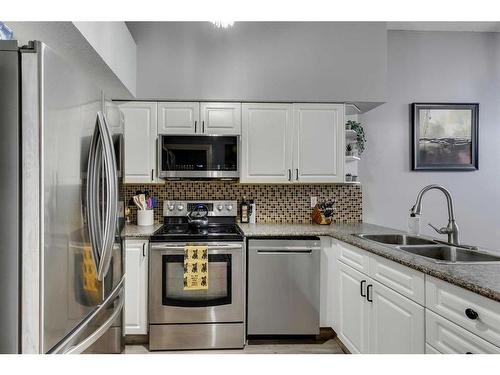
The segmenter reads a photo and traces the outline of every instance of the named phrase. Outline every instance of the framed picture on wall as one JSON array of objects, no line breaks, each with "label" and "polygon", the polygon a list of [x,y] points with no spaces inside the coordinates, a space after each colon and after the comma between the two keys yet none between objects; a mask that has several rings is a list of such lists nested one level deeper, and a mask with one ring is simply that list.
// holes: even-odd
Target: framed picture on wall
[{"label": "framed picture on wall", "polygon": [[478,169],[478,130],[479,104],[475,103],[411,103],[412,143],[412,169],[425,171],[436,170],[470,171]]}]

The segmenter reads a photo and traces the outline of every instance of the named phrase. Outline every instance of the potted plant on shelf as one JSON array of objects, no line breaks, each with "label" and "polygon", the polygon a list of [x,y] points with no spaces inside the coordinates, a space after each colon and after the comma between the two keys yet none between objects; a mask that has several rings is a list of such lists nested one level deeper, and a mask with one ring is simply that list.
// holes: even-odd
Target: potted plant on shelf
[{"label": "potted plant on shelf", "polygon": [[346,150],[346,156],[354,156],[354,148],[352,144],[350,142],[348,145],[347,143]]},{"label": "potted plant on shelf", "polygon": [[366,139],[364,131],[362,124],[356,121],[350,120],[345,123],[346,129],[352,130],[356,132],[356,142],[358,154],[359,157],[363,152],[365,148]]}]

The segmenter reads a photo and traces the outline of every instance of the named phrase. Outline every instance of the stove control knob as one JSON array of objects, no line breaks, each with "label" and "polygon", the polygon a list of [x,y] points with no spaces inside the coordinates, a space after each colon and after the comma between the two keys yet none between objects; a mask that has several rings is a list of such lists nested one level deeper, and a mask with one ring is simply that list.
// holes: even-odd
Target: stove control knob
[{"label": "stove control knob", "polygon": [[177,207],[177,208],[179,211],[183,211],[184,207],[182,204],[179,204]]},{"label": "stove control knob", "polygon": [[222,211],[223,207],[222,203],[221,205],[220,203],[217,207],[218,211]]},{"label": "stove control knob", "polygon": [[169,204],[168,206],[168,210],[171,211],[173,211],[175,207],[174,206],[173,204]]},{"label": "stove control knob", "polygon": [[233,209],[233,205],[232,204],[228,204],[227,203],[226,208],[228,211],[232,211]]}]

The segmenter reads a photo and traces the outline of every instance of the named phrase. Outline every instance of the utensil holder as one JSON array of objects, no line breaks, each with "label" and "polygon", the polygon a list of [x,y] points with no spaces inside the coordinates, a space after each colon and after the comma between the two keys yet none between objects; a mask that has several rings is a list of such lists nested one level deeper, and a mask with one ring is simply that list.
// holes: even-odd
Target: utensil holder
[{"label": "utensil holder", "polygon": [[154,224],[154,210],[137,210],[137,225],[140,226],[150,226]]}]

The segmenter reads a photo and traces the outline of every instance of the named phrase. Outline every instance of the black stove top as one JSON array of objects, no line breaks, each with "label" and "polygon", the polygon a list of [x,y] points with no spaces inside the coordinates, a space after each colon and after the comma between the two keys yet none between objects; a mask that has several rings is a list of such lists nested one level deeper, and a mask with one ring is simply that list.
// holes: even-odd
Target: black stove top
[{"label": "black stove top", "polygon": [[206,228],[199,228],[193,227],[188,224],[179,224],[165,223],[163,227],[158,230],[151,238],[151,241],[173,241],[171,242],[181,241],[239,241],[243,240],[243,235],[236,224],[211,224]]}]

